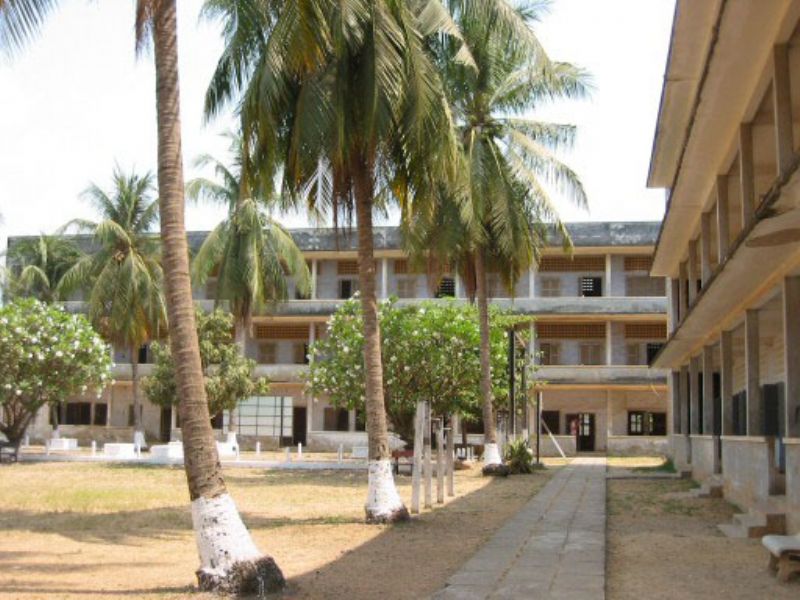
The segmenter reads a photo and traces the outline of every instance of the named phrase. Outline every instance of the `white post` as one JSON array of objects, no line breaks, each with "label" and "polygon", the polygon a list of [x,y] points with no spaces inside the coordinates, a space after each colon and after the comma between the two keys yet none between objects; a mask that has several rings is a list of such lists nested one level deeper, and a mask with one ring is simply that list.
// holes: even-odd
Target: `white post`
[{"label": "white post", "polygon": [[290,451],[289,446],[285,447],[285,462],[291,462]]},{"label": "white post", "polygon": [[438,418],[437,421],[436,431],[437,439],[437,503],[444,503],[444,449],[443,422],[442,418]]},{"label": "white post", "polygon": [[455,495],[454,488],[454,441],[455,437],[453,428],[451,427],[446,430],[446,461],[447,483],[447,492],[448,496],[452,497]]},{"label": "white post", "polygon": [[613,349],[612,326],[612,322],[607,320],[606,325],[606,365],[613,366]]},{"label": "white post", "polygon": [[96,455],[96,447],[97,449],[96,441],[94,440],[92,440],[91,445],[91,455],[94,456]]},{"label": "white post", "polygon": [[534,298],[536,294],[536,284],[535,286],[537,269],[535,263],[530,266],[529,272],[528,298]]},{"label": "white post", "polygon": [[417,515],[420,511],[420,486],[422,462],[423,444],[424,412],[424,403],[418,403],[416,407],[414,437],[414,449],[412,471],[412,485],[411,512]]},{"label": "white post", "polygon": [[458,272],[454,272],[455,290],[455,298],[459,298],[463,296],[463,284],[460,276]]},{"label": "white post", "polygon": [[432,475],[431,452],[431,423],[430,404],[424,401],[424,416],[423,433],[424,455],[424,508],[432,508]]},{"label": "white post", "polygon": [[605,289],[604,296],[612,296],[612,288],[611,284],[612,278],[612,254],[605,254]]},{"label": "white post", "polygon": [[388,261],[387,257],[382,259],[381,280],[381,298],[388,298]]},{"label": "white post", "polygon": [[302,443],[298,443],[297,445],[297,449],[298,459],[302,459]]},{"label": "white post", "polygon": [[343,444],[339,444],[338,448],[337,459],[337,460],[340,465],[343,461]]},{"label": "white post", "polygon": [[256,456],[260,456],[261,452],[261,442],[256,440],[255,449]]},{"label": "white post", "polygon": [[312,259],[311,264],[311,276],[312,280],[311,285],[311,299],[317,299],[317,291],[318,269],[318,263],[317,259]]},{"label": "white post", "polygon": [[178,408],[176,404],[170,408],[170,440],[172,440],[172,432],[177,429],[177,412]]}]

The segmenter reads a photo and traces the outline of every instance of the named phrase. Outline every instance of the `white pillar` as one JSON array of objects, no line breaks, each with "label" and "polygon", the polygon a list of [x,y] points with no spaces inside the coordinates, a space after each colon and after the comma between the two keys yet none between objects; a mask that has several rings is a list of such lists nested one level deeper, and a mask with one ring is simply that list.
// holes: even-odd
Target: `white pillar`
[{"label": "white pillar", "polygon": [[689,375],[690,371],[688,365],[683,365],[680,370],[679,392],[680,402],[680,425],[681,433],[685,436],[690,436],[689,425]]},{"label": "white pillar", "polygon": [[667,281],[668,282],[667,291],[669,298],[669,303],[670,311],[668,316],[669,328],[669,332],[670,334],[675,331],[680,318],[679,314],[680,279],[668,278]]},{"label": "white pillar", "polygon": [[318,270],[318,259],[312,259],[311,264],[311,276],[312,280],[311,291],[311,299],[317,299],[317,292]]},{"label": "white pillar", "polygon": [[686,262],[681,262],[679,268],[679,320],[684,320],[688,312],[688,303],[689,303],[687,294],[688,288],[688,270]]},{"label": "white pillar", "polygon": [[747,436],[756,436],[761,434],[761,404],[759,352],[759,311],[751,309],[745,312],[745,360],[747,407]]},{"label": "white pillar", "polygon": [[381,298],[388,298],[388,258],[383,258],[381,262]]},{"label": "white pillar", "polygon": [[112,404],[113,398],[113,384],[108,386],[108,398],[106,418],[106,427],[110,427],[111,425]]},{"label": "white pillar", "polygon": [[689,283],[688,301],[691,306],[693,304],[697,295],[697,281],[698,277],[697,270],[697,239],[689,241],[688,250],[687,275]]},{"label": "white pillar", "polygon": [[[178,407],[177,405],[173,405],[170,410],[170,432],[177,429],[177,415]],[[171,438],[171,432],[170,434],[170,440]]]},{"label": "white pillar", "polygon": [[785,278],[783,286],[783,315],[785,394],[785,437],[800,438],[800,309],[800,276]]},{"label": "white pillar", "polygon": [[703,435],[712,435],[714,426],[714,410],[713,387],[713,346],[708,345],[703,347],[702,360],[703,383],[702,387],[703,409],[702,413]]},{"label": "white pillar", "polygon": [[794,160],[794,150],[790,78],[788,46],[784,44],[775,46],[773,52],[773,100],[775,131],[777,176],[781,176],[787,173],[791,167]]},{"label": "white pillar", "polygon": [[720,342],[720,387],[722,418],[722,435],[733,435],[734,431],[733,426],[733,349],[732,338],[733,336],[731,331],[722,331]]},{"label": "white pillar", "polygon": [[674,435],[681,432],[681,409],[680,386],[680,371],[672,371],[669,381],[669,388],[671,399],[670,413],[671,418],[669,422],[671,427],[670,433]]},{"label": "white pillar", "polygon": [[701,233],[700,242],[701,264],[701,272],[702,286],[705,287],[711,277],[711,212],[706,212],[701,215]]},{"label": "white pillar", "polygon": [[606,325],[606,365],[613,365],[613,343],[612,322],[607,320]]},{"label": "white pillar", "polygon": [[605,289],[604,296],[612,296],[612,254],[605,254]]},{"label": "white pillar", "polygon": [[697,357],[691,357],[689,365],[689,377],[690,417],[690,435],[699,434],[700,430],[700,422],[701,416],[699,412],[699,392],[700,394],[698,359]]},{"label": "white pillar", "polygon": [[528,297],[533,299],[536,295],[536,280],[537,266],[534,262],[529,268],[529,274]]},{"label": "white pillar", "polygon": [[729,206],[728,197],[728,179],[726,175],[721,175],[717,177],[716,192],[716,210],[717,224],[718,262],[721,264],[727,256],[729,250],[730,238]]},{"label": "white pillar", "polygon": [[742,219],[742,228],[747,229],[752,222],[755,214],[754,199],[755,192],[754,183],[752,125],[748,123],[741,124],[739,132],[739,155]]},{"label": "white pillar", "polygon": [[614,435],[613,428],[613,422],[612,399],[612,390],[606,390],[606,425],[607,437],[606,448],[608,449],[610,438]]},{"label": "white pillar", "polygon": [[458,298],[462,297],[464,293],[463,290],[463,283],[460,274],[457,272],[454,273],[455,291],[455,297]]}]

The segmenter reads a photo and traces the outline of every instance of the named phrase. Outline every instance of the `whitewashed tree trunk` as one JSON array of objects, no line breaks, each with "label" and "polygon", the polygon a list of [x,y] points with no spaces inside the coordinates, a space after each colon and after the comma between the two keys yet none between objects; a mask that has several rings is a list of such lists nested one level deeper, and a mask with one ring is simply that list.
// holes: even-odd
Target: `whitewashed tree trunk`
[{"label": "whitewashed tree trunk", "polygon": [[371,459],[368,465],[368,496],[365,510],[371,521],[378,522],[389,522],[397,520],[397,514],[408,513],[396,489],[393,477],[391,459],[381,459],[377,460]]}]

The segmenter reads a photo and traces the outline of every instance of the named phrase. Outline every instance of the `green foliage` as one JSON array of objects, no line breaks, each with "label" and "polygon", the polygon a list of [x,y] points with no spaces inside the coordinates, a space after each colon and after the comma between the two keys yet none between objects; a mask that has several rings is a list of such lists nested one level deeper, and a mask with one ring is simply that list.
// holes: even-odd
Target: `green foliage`
[{"label": "green foliage", "polygon": [[[269,381],[264,378],[253,379],[254,361],[243,356],[233,337],[233,316],[219,308],[210,313],[204,313],[198,310],[196,316],[201,359],[204,375],[204,382],[209,404],[209,412],[213,416],[236,407],[239,401],[250,396],[267,393]],[[155,342],[152,346],[155,365],[153,375],[145,378],[143,384],[148,399],[155,404],[162,406],[170,406],[178,403],[175,377],[174,364],[169,346]]]},{"label": "green foliage", "polygon": [[78,260],[80,253],[73,241],[59,236],[40,235],[36,238],[22,240],[16,243],[8,250],[7,257],[8,268],[4,272],[3,292],[5,297],[9,299],[27,297],[33,297],[43,302],[51,303],[63,299],[57,290],[57,286],[63,276]]},{"label": "green foliage", "polygon": [[[413,306],[400,306],[393,299],[380,304],[379,313],[382,341],[382,362],[384,369],[384,393],[387,413],[395,431],[406,440],[413,439],[413,417],[417,401],[431,401],[434,414],[458,413],[468,420],[480,417],[479,364],[479,332],[475,307],[451,301],[424,302]],[[311,348],[311,369],[309,387],[313,393],[327,396],[333,405],[363,410],[364,398],[363,331],[360,302],[351,298],[331,318],[327,337],[314,343]],[[496,404],[506,404],[508,391],[507,370],[507,328],[526,319],[494,310],[492,314],[491,351],[493,370],[493,388]]]},{"label": "green foliage", "polygon": [[109,379],[111,363],[109,347],[103,342],[83,315],[69,314],[59,307],[44,304],[34,299],[20,299],[0,308],[0,409],[0,430],[13,442],[19,441],[36,412],[47,403],[52,405],[63,402],[73,395],[87,393],[91,389],[99,395]]},{"label": "green foliage", "polygon": [[533,455],[528,445],[527,440],[521,438],[510,441],[507,446],[505,452],[505,462],[511,474],[528,474],[534,471]]}]

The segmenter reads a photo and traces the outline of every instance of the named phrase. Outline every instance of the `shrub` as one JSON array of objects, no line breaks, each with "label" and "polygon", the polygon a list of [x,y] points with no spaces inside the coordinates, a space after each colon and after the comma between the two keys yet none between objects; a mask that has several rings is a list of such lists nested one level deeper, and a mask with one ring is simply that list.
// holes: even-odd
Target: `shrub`
[{"label": "shrub", "polygon": [[511,474],[528,474],[534,471],[533,455],[525,439],[521,439],[512,440],[508,445],[505,452],[505,461],[509,469]]}]

